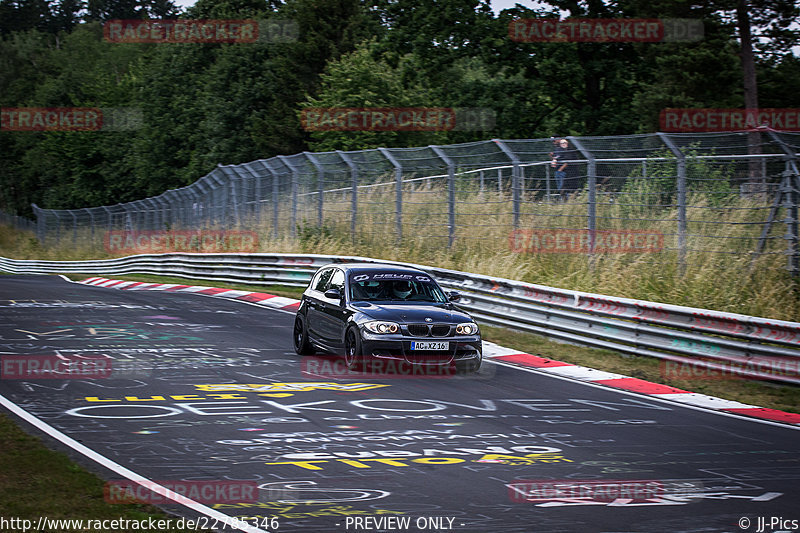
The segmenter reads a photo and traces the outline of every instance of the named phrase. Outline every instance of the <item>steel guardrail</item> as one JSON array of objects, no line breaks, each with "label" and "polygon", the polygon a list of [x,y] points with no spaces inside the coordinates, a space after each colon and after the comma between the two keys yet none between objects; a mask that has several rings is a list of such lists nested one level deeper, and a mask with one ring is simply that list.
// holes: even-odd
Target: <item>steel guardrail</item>
[{"label": "steel guardrail", "polygon": [[167,253],[138,255],[106,260],[82,261],[51,261],[0,259],[0,271],[29,274],[74,273],[112,275],[137,273],[236,283],[305,287],[318,267],[330,263],[353,262],[377,262],[413,266],[429,272],[444,288],[460,291],[463,296],[458,305],[471,312],[479,322],[531,332],[565,342],[613,350],[626,354],[654,357],[693,369],[700,368],[718,372],[720,376],[734,375],[800,384],[800,323],[568,290],[429,266],[359,257],[305,254],[228,253],[224,254]]}]

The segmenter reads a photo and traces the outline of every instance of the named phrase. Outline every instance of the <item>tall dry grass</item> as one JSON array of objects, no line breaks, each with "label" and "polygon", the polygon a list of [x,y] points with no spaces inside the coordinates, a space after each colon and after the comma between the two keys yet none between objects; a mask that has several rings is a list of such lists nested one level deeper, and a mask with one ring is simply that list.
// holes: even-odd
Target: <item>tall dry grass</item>
[{"label": "tall dry grass", "polygon": [[[786,269],[785,241],[779,238],[786,230],[781,223],[773,226],[765,253],[754,260],[752,253],[765,216],[763,200],[733,197],[722,204],[702,195],[690,196],[687,212],[689,223],[685,266],[680,265],[677,244],[677,209],[668,206],[657,209],[609,195],[598,196],[598,230],[640,230],[664,234],[665,249],[657,253],[610,253],[589,255],[578,253],[514,253],[508,236],[513,229],[510,195],[497,192],[458,191],[455,240],[449,244],[446,191],[434,185],[418,185],[404,189],[401,239],[396,227],[395,191],[374,189],[358,195],[357,234],[351,234],[352,211],[349,193],[326,194],[324,218],[320,226],[314,201],[299,206],[295,228],[290,228],[290,205],[281,205],[279,238],[274,238],[271,209],[265,209],[258,220],[236,228],[257,232],[260,252],[307,253],[360,256],[430,265],[575,290],[794,321],[800,321],[800,290]],[[86,229],[65,233],[61,240],[40,245],[32,234],[4,228],[0,232],[0,255],[13,258],[74,260],[112,257],[104,248],[100,231],[92,235]],[[586,228],[587,195],[579,192],[565,201],[545,201],[531,193],[522,199],[519,228]]]}]

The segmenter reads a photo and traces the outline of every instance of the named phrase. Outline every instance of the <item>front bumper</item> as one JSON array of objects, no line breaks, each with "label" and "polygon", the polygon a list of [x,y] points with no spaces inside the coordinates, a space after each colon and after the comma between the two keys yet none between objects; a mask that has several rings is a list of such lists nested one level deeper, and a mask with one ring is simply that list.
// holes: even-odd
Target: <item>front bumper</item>
[{"label": "front bumper", "polygon": [[[362,353],[366,356],[384,359],[392,359],[418,365],[447,365],[457,362],[465,362],[479,360],[481,356],[482,344],[480,335],[468,336],[430,337],[412,337],[400,334],[374,334],[361,328]],[[422,350],[412,349],[412,342],[448,342],[448,350]]]}]

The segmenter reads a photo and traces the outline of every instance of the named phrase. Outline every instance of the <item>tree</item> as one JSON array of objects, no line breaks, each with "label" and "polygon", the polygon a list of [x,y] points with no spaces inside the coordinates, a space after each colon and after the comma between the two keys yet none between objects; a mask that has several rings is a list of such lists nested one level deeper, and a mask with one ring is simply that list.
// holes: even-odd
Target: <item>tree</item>
[{"label": "tree", "polygon": [[[378,49],[375,40],[361,44],[354,52],[330,63],[321,77],[322,85],[318,97],[309,96],[299,107],[298,114],[302,116],[306,108],[401,108],[435,106],[427,89],[417,84],[408,85],[403,83],[403,72],[410,65],[407,57],[395,69],[382,59],[375,59],[372,54]],[[309,145],[313,151],[356,150],[381,147],[420,146],[445,142],[446,136],[443,132],[399,131],[315,131],[310,134],[312,141]]]}]

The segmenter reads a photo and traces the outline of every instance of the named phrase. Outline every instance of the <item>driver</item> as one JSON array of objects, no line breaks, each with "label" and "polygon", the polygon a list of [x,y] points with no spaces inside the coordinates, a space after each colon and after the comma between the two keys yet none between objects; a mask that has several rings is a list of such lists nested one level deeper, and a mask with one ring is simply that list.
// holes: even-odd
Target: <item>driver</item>
[{"label": "driver", "polygon": [[366,294],[369,299],[377,299],[381,291],[381,283],[373,280],[365,282],[362,286]]},{"label": "driver", "polygon": [[394,281],[393,288],[393,293],[396,298],[400,299],[404,299],[408,298],[411,294],[412,290],[412,286],[410,282],[405,280]]}]

